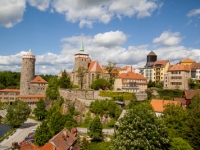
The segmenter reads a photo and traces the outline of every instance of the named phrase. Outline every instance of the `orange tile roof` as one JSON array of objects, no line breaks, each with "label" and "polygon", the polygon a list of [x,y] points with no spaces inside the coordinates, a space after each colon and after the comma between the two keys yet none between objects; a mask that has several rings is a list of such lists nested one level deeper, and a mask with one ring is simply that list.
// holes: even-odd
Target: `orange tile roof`
[{"label": "orange tile roof", "polygon": [[42,77],[38,76],[37,76],[30,82],[33,83],[43,83],[47,84],[48,82],[43,79]]},{"label": "orange tile roof", "polygon": [[148,55],[156,55],[152,50]]},{"label": "orange tile roof", "polygon": [[170,61],[168,60],[157,60],[154,64],[153,68],[154,67],[156,67],[156,65],[161,65],[163,67],[167,66],[165,65]]},{"label": "orange tile roof", "polygon": [[1,90],[0,91],[1,92],[15,92],[19,93],[21,91],[18,89],[3,89]]},{"label": "orange tile roof", "polygon": [[141,79],[145,80],[143,79],[147,80],[145,77],[139,74],[132,72],[126,72],[128,73],[123,73],[119,74],[116,78],[129,79],[140,79],[143,80]]},{"label": "orange tile roof", "polygon": [[176,105],[178,105],[176,104],[181,105],[181,102],[178,101],[166,100],[152,99],[151,102],[151,104],[155,112],[163,112],[164,108],[164,106],[171,103]]},{"label": "orange tile roof", "polygon": [[175,65],[174,65],[167,70],[169,71],[190,71],[190,67],[182,64],[177,64]]},{"label": "orange tile roof", "polygon": [[99,64],[98,61],[91,61],[88,69],[88,72],[102,72],[102,69]]},{"label": "orange tile roof", "polygon": [[126,70],[130,67],[133,67],[131,66],[126,66],[122,68],[122,70]]},{"label": "orange tile roof", "polygon": [[55,147],[49,142],[47,143],[42,147],[41,146],[40,150],[59,150],[59,148]]},{"label": "orange tile roof", "polygon": [[192,63],[190,67],[192,71],[196,71],[196,69],[200,69],[200,63]]},{"label": "orange tile roof", "polygon": [[29,141],[27,142],[23,143],[25,144],[20,145],[20,150],[40,150],[40,148],[32,143],[33,142]]},{"label": "orange tile roof", "polygon": [[190,59],[191,58],[187,58],[182,61],[180,62],[187,63],[191,63],[196,62]]}]

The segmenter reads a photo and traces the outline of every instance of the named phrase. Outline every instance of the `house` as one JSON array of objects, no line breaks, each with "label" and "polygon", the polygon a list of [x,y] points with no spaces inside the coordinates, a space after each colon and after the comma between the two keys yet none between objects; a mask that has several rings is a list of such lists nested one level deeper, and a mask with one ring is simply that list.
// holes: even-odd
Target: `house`
[{"label": "house", "polygon": [[123,73],[119,74],[116,78],[115,76],[114,89],[116,90],[120,89],[124,91],[131,92],[136,92],[145,91],[147,89],[147,85],[148,83],[146,78],[139,74],[137,74],[133,72],[126,72],[128,73]]},{"label": "house", "polygon": [[200,82],[200,63],[193,63],[190,65],[191,71],[191,78],[196,79],[197,82]]},{"label": "house", "polygon": [[167,100],[153,99],[151,101],[152,108],[153,106],[154,111],[156,114],[156,116],[160,116],[163,112],[165,108],[164,109],[165,105],[169,104],[180,105],[181,106],[182,105],[181,102],[177,101]]},{"label": "house", "polygon": [[188,80],[191,76],[190,71],[190,67],[187,65],[179,64],[177,64],[172,66],[168,69],[167,74],[164,75],[164,89],[178,89],[185,90],[189,89]]},{"label": "house", "polygon": [[164,80],[164,76],[168,70],[168,69],[170,65],[169,60],[157,60],[154,64],[153,66],[154,70],[154,81],[157,83],[163,82]]},{"label": "house", "polygon": [[41,146],[40,150],[80,150],[80,146],[78,144],[76,137],[74,136],[74,132],[76,132],[77,130],[75,131],[73,128],[73,133],[72,133],[65,128],[61,131],[51,139],[50,139],[48,143],[46,143],[42,148]]},{"label": "house", "polygon": [[181,64],[188,66],[189,66],[193,63],[194,63],[196,62],[190,59],[191,58],[187,58],[182,61],[180,61],[180,65]]},{"label": "house", "polygon": [[126,66],[122,68],[121,69],[119,72],[119,74],[124,73],[130,72],[134,72],[135,74],[134,68],[131,66]]},{"label": "house", "polygon": [[185,90],[183,94],[183,98],[185,98],[186,103],[187,107],[191,102],[191,100],[196,94],[200,94],[200,90]]},{"label": "house", "polygon": [[18,95],[20,94],[20,90],[18,89],[4,89],[0,90],[0,102],[5,103],[6,102],[10,103],[10,104],[16,100]]},{"label": "house", "polygon": [[185,108],[186,108],[186,99],[184,98],[174,98],[173,101],[178,101],[182,103],[182,107]]}]

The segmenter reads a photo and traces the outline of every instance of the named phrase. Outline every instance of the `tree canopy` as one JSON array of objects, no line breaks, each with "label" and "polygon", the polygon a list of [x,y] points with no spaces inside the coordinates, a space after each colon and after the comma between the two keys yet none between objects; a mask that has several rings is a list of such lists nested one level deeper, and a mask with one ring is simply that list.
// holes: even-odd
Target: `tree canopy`
[{"label": "tree canopy", "polygon": [[45,119],[45,118],[47,114],[47,112],[45,108],[46,108],[46,106],[44,100],[42,98],[36,103],[36,107],[33,111],[33,114],[39,119],[37,120],[41,120]]},{"label": "tree canopy", "polygon": [[77,75],[79,83],[81,90],[83,89],[84,82],[84,78],[87,71],[86,68],[85,68],[81,66],[82,67],[79,67],[77,71]]},{"label": "tree canopy", "polygon": [[99,116],[96,116],[90,124],[88,130],[88,135],[92,138],[97,139],[101,138],[103,134],[102,133],[103,125],[101,123]]},{"label": "tree canopy", "polygon": [[115,138],[113,142],[112,150],[122,150],[120,149],[127,150],[133,149],[138,150],[152,149],[163,150],[168,150],[169,148],[169,137],[165,127],[160,118],[156,117],[155,113],[153,111],[143,107],[142,105],[138,105],[133,108],[135,109],[129,109],[127,113],[124,116],[124,117],[119,120],[119,125],[117,128]]},{"label": "tree canopy", "polygon": [[170,143],[170,150],[193,150],[193,149],[188,142],[181,138],[182,137],[176,137],[178,138],[173,138],[171,142]]},{"label": "tree canopy", "polygon": [[179,137],[183,137],[184,132],[183,132],[185,127],[185,123],[187,119],[187,114],[186,110],[183,110],[182,106],[178,105],[171,104],[167,104],[166,106],[165,104],[165,110],[164,108],[163,115],[161,116],[163,119],[164,123],[166,126],[169,134],[171,138]]},{"label": "tree canopy", "polygon": [[114,84],[114,78],[117,74],[116,64],[118,63],[114,62],[108,61],[108,64],[105,69],[106,69],[106,70],[110,76],[110,79],[109,80],[112,85]]},{"label": "tree canopy", "polygon": [[3,71],[0,71],[0,89],[9,88],[14,88],[19,89],[20,87],[20,72]]},{"label": "tree canopy", "polygon": [[60,88],[64,88],[69,89],[67,88],[72,88],[72,83],[71,83],[69,75],[68,76],[66,70],[64,70],[61,77],[60,76],[59,82]]},{"label": "tree canopy", "polygon": [[7,113],[5,119],[6,123],[7,123],[13,127],[18,127],[23,123],[25,122],[28,117],[31,111],[30,107],[29,107],[27,102],[19,101],[21,100],[16,100],[17,101],[13,102],[13,104],[8,106],[7,111]]},{"label": "tree canopy", "polygon": [[58,92],[59,86],[59,85],[57,77],[52,77],[49,82],[48,84],[48,88],[46,90],[46,97],[51,100],[57,100],[59,96],[59,90]]},{"label": "tree canopy", "polygon": [[97,90],[101,89],[105,90],[106,87],[110,89],[112,85],[111,84],[111,83],[102,78],[96,80],[91,84],[91,88]]}]

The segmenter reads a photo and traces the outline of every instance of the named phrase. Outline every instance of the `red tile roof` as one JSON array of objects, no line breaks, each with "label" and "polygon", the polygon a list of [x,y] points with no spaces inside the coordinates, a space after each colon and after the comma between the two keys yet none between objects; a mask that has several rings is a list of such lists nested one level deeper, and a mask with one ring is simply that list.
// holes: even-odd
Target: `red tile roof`
[{"label": "red tile roof", "polygon": [[0,91],[1,92],[8,92],[19,93],[21,91],[18,89],[3,89],[1,90]]},{"label": "red tile roof", "polygon": [[102,72],[102,69],[99,64],[98,61],[91,61],[88,69],[88,72]]},{"label": "red tile roof", "polygon": [[154,64],[153,68],[154,67],[158,66],[156,65],[161,65],[161,67],[165,67],[168,62],[169,64],[169,60],[157,60]]},{"label": "red tile roof", "polygon": [[35,145],[30,141],[29,141],[22,143],[20,146],[20,150],[39,150],[39,147]]},{"label": "red tile roof", "polygon": [[182,61],[180,62],[187,63],[191,63],[196,62],[190,59],[191,58],[187,58]]},{"label": "red tile roof", "polygon": [[49,142],[47,143],[42,147],[41,146],[40,150],[59,150],[59,149],[55,147]]},{"label": "red tile roof", "polygon": [[45,98],[47,96],[43,95],[18,95],[17,98]]},{"label": "red tile roof", "polygon": [[186,90],[184,91],[185,99],[191,99],[198,93],[200,93],[200,90]]},{"label": "red tile roof", "polygon": [[192,63],[190,67],[192,71],[196,71],[196,69],[200,69],[200,63]]},{"label": "red tile roof", "polygon": [[177,64],[175,65],[174,65],[167,70],[169,71],[190,71],[190,67],[182,64]]},{"label": "red tile roof", "polygon": [[186,103],[186,102],[185,98],[175,98],[172,100],[177,101],[181,102],[184,106]]},{"label": "red tile roof", "polygon": [[176,104],[181,105],[181,102],[178,101],[166,100],[152,99],[151,102],[151,104],[155,112],[163,112],[164,108],[164,106],[171,103],[176,105],[178,105]]},{"label": "red tile roof", "polygon": [[37,76],[30,82],[33,83],[42,83],[47,84],[49,83],[42,78],[43,77]]}]

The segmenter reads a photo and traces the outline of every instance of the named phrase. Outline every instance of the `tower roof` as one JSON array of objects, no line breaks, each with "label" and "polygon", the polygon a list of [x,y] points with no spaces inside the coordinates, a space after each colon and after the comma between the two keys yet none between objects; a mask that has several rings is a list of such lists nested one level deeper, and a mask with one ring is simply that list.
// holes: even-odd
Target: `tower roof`
[{"label": "tower roof", "polygon": [[29,52],[23,55],[22,58],[31,58],[35,59],[35,56],[32,52],[30,48],[29,51]]},{"label": "tower roof", "polygon": [[156,55],[152,50],[148,55]]},{"label": "tower roof", "polygon": [[84,52],[84,47],[83,38],[83,34],[82,36],[81,43],[79,52],[77,53],[80,54],[88,54]]}]

